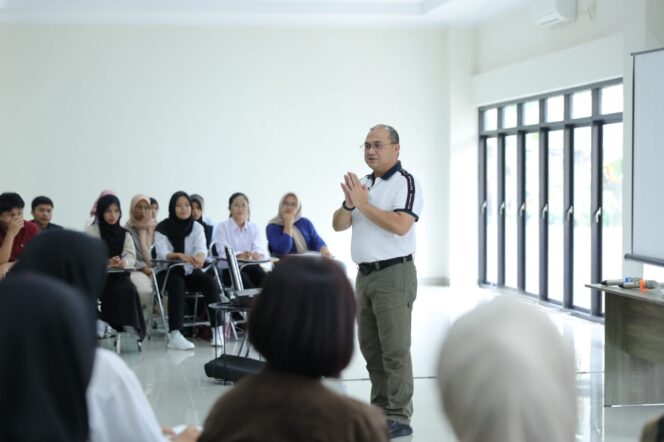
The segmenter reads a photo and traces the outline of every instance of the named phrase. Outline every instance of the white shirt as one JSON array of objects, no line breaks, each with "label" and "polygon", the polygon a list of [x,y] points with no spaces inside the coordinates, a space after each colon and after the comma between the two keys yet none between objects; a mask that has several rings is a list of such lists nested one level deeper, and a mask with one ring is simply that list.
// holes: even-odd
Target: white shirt
[{"label": "white shirt", "polygon": [[163,442],[168,440],[162,433],[161,428],[136,376],[121,358],[114,353],[105,349],[98,348],[96,351],[92,377],[86,393],[90,428],[89,442],[107,442],[156,441]]},{"label": "white shirt", "polygon": [[[352,225],[351,256],[355,263],[370,263],[409,255],[416,252],[415,222],[405,235],[401,236],[383,229],[371,221],[356,208],[352,213]],[[372,174],[366,176],[361,179],[362,184],[366,184],[369,190],[368,202],[379,209],[386,211],[404,212],[413,216],[417,222],[423,206],[423,198],[421,185],[417,179],[401,168],[401,163],[397,162],[395,166],[381,177],[376,177]]]},{"label": "white shirt", "polygon": [[[232,217],[219,223],[213,235],[213,241],[216,245],[217,252],[220,256],[224,256],[224,246],[230,246],[236,254],[247,252],[255,252],[260,254],[261,259],[267,259],[269,256],[264,240],[256,224],[246,220],[244,227],[240,228]],[[227,263],[223,261],[220,263],[222,268],[228,268]]]},{"label": "white shirt", "polygon": [[[123,247],[122,257],[123,263],[125,268],[133,268],[136,262],[136,253],[133,238],[128,230],[125,235],[125,239]],[[98,224],[93,224],[86,228],[86,233],[91,236],[97,238],[101,239],[100,229]]]},{"label": "white shirt", "polygon": [[[194,221],[192,232],[184,238],[184,254],[191,256],[194,256],[200,253],[204,253],[207,257],[206,239],[203,227],[198,223]],[[155,247],[157,260],[166,260],[167,255],[174,252],[173,246],[167,236],[155,230]],[[191,274],[193,270],[193,266],[187,263],[184,267],[185,274],[187,275]]]}]

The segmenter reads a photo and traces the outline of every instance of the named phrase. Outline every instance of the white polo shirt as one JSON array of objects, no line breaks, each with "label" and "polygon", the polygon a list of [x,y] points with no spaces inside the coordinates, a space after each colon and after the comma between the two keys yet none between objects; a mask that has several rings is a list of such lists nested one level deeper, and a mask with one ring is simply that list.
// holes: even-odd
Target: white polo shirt
[{"label": "white polo shirt", "polygon": [[[415,253],[416,247],[415,222],[405,235],[400,236],[382,228],[371,221],[356,208],[352,213],[352,227],[351,256],[355,263],[368,263],[400,257]],[[378,208],[386,211],[405,212],[411,215],[418,221],[423,205],[423,198],[421,185],[417,179],[401,167],[401,162],[397,164],[381,177],[376,177],[373,173],[361,179],[362,184],[366,184],[369,190],[368,202]]]}]

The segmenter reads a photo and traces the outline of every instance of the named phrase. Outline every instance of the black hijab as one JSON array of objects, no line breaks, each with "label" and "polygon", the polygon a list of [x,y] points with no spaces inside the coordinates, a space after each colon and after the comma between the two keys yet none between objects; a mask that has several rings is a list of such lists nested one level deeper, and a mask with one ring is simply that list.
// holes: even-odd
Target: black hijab
[{"label": "black hijab", "polygon": [[21,274],[7,278],[0,283],[0,296],[3,306],[0,310],[0,335],[2,342],[0,359],[0,441],[87,441],[89,429],[86,399],[86,390],[92,374],[96,343],[95,334],[95,323],[96,317],[83,296],[74,288],[47,276]]},{"label": "black hijab", "polygon": [[[122,212],[119,199],[114,195],[109,194],[99,198],[97,202],[96,220],[99,227],[101,237],[108,246],[108,258],[122,255],[127,231],[121,226],[120,221]],[[104,212],[114,203],[120,211],[120,216],[117,223],[112,225],[107,223],[104,219]]]},{"label": "black hijab", "polygon": [[97,310],[97,299],[101,298],[104,290],[106,281],[107,247],[103,241],[78,232],[66,230],[42,233],[28,243],[19,260],[12,270],[11,274],[16,274],[28,272],[41,273],[58,279],[80,290],[90,302],[95,311]]},{"label": "black hijab", "polygon": [[157,231],[167,236],[173,247],[175,253],[184,253],[184,240],[193,230],[194,221],[192,216],[184,220],[180,219],[176,216],[175,209],[177,200],[184,195],[191,204],[191,199],[187,193],[182,191],[178,191],[173,194],[169,202],[168,211],[169,209],[169,214],[168,218],[160,222],[156,227],[156,231]]}]

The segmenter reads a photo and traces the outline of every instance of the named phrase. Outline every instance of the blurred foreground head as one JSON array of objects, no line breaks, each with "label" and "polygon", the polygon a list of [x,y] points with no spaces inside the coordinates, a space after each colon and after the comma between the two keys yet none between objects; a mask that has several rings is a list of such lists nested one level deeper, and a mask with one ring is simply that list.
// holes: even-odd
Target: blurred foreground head
[{"label": "blurred foreground head", "polygon": [[438,375],[444,410],[460,442],[523,442],[541,440],[552,442],[574,442],[577,418],[575,374],[573,354],[547,316],[536,308],[508,295],[503,295],[488,303],[480,306],[456,321],[451,328],[443,346]]},{"label": "blurred foreground head", "polygon": [[281,259],[272,272],[266,278],[263,289],[252,309],[249,321],[249,338],[257,351],[265,357],[269,368],[284,372],[312,377],[338,376],[350,361],[354,346],[354,326],[356,306],[353,290],[346,276],[337,263],[328,259],[317,257],[288,256]]}]

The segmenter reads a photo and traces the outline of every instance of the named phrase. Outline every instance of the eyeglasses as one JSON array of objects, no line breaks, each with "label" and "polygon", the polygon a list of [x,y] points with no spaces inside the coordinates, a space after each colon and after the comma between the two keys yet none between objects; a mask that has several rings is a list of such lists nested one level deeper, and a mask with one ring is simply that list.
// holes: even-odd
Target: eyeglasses
[{"label": "eyeglasses", "polygon": [[136,210],[145,212],[150,211],[151,211],[151,207],[150,206],[146,206],[138,205],[137,207],[136,205]]},{"label": "eyeglasses", "polygon": [[296,202],[284,202],[283,201],[282,206],[291,207],[297,207],[298,205],[298,203]]},{"label": "eyeglasses", "polygon": [[373,143],[365,143],[359,146],[359,148],[365,150],[363,151],[368,151],[372,148],[376,151],[380,151],[383,147],[396,144],[396,143],[391,142],[389,143],[375,142]]}]

